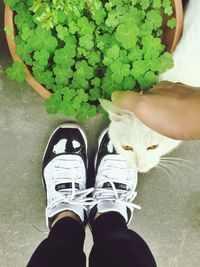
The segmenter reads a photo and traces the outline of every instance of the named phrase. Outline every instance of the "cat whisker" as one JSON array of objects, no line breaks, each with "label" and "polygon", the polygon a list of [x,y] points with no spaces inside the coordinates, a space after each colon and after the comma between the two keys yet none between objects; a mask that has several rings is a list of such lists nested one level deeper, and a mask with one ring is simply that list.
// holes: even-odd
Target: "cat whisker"
[{"label": "cat whisker", "polygon": [[[167,164],[172,164],[167,167],[171,168],[174,167],[174,170],[178,171],[179,174],[180,172],[180,167],[184,167],[181,165],[181,166],[174,163],[176,162],[171,162],[161,161]],[[185,168],[185,165],[184,166]]]},{"label": "cat whisker", "polygon": [[175,158],[171,158],[163,157],[159,160],[166,162],[173,163],[181,164],[185,166],[185,165],[187,166],[194,167],[196,164],[193,162],[189,160],[181,159],[183,160],[178,160]]},{"label": "cat whisker", "polygon": [[[168,169],[168,172],[172,174],[173,176],[174,174],[175,169],[171,170],[173,169],[171,168],[170,167],[163,163],[159,162],[158,166],[162,167],[163,168],[167,171]],[[171,179],[171,176],[170,177]]]},{"label": "cat whisker", "polygon": [[163,157],[160,159],[172,160],[172,161],[176,160],[177,161],[186,162],[190,163],[194,165],[195,163],[193,161],[181,158],[175,157]]},{"label": "cat whisker", "polygon": [[190,166],[187,164],[183,162],[171,161],[172,160],[161,159],[161,162],[167,163],[173,165],[174,165],[174,168],[176,165],[177,169],[179,167],[185,167],[189,169],[193,172],[195,172],[194,168],[191,167],[193,166]]},{"label": "cat whisker", "polygon": [[157,168],[161,169],[163,172],[164,173],[171,179],[171,177],[167,170],[163,167],[165,166],[157,165]]}]

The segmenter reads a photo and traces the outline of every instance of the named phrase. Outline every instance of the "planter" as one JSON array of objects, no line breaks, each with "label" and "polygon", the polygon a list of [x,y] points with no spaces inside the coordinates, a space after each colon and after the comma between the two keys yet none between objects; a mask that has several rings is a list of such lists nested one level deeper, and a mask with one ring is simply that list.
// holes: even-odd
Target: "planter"
[{"label": "planter", "polygon": [[183,27],[184,14],[183,13],[183,7],[182,0],[174,0],[174,4],[173,4],[176,20],[176,28],[172,30],[171,30],[165,25],[164,24],[163,30],[165,34],[164,35],[162,40],[163,42],[166,46],[166,50],[172,52],[174,51],[176,47],[179,42],[182,35]]},{"label": "planter", "polygon": [[[163,43],[166,45],[166,50],[172,52],[175,48],[181,37],[183,25],[183,10],[182,1],[180,0],[174,0],[174,11],[176,19],[176,26],[174,30],[171,30],[164,25],[163,24],[163,28],[165,32],[165,34],[162,39]],[[14,16],[13,11],[8,7],[10,6],[6,6],[5,9],[5,27],[11,27],[13,30],[13,34],[11,35],[6,34],[7,41],[11,55],[14,61],[18,61],[23,62],[21,58],[16,54],[16,46],[14,42],[14,38],[15,36],[14,34],[15,30],[14,21]],[[27,66],[26,67],[26,73],[27,77],[26,80],[31,87],[41,96],[45,99],[49,98],[52,94],[47,89],[35,80],[32,74]]]}]

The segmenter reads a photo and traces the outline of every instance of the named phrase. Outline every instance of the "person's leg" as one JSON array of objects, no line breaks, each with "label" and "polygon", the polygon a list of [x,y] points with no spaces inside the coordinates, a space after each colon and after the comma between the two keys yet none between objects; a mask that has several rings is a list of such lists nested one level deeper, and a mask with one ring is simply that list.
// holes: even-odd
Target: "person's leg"
[{"label": "person's leg", "polygon": [[32,256],[27,266],[28,267],[53,267],[57,266],[62,267],[85,267],[86,260],[85,255],[83,251],[83,246],[85,235],[85,231],[83,225],[75,219],[70,215],[65,214],[63,211],[64,217],[57,221],[51,229],[48,238],[43,241],[38,247]]},{"label": "person's leg", "polygon": [[44,154],[43,165],[43,181],[47,195],[46,220],[47,226],[51,229],[48,238],[43,241],[36,250],[28,264],[27,267],[68,267],[81,267],[85,266],[85,256],[83,252],[83,245],[85,234],[84,227],[87,222],[87,201],[86,196],[94,189],[86,189],[86,169],[88,164],[87,155],[87,141],[83,131],[78,125],[72,124],[63,124],[55,130],[51,136]]},{"label": "person's leg", "polygon": [[127,225],[124,218],[120,213],[113,212],[103,214],[96,219],[92,225],[92,228],[94,243],[90,256],[90,267],[124,267],[122,266],[131,267],[157,267],[153,256],[148,246],[144,240],[135,232],[127,228]]},{"label": "person's leg", "polygon": [[95,165],[96,177],[93,197],[97,200],[98,204],[91,208],[89,218],[90,226],[93,234],[94,244],[89,261],[91,267],[157,267],[153,256],[149,248],[143,239],[138,234],[133,231],[128,229],[127,225],[131,220],[134,208],[138,208],[140,207],[132,203],[137,194],[135,191],[137,184],[137,170],[134,169],[128,166],[124,158],[117,154],[110,141],[108,135],[105,130],[100,137],[98,151],[96,156]]}]

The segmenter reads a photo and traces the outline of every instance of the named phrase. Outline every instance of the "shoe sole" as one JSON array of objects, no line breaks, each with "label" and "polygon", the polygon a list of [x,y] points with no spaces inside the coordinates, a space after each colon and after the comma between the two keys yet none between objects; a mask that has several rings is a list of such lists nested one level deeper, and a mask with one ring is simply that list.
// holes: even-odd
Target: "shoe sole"
[{"label": "shoe sole", "polygon": [[[70,129],[74,128],[79,130],[80,131],[83,138],[85,142],[86,148],[86,154],[87,156],[88,149],[87,138],[85,133],[82,127],[79,125],[73,122],[67,122],[69,123],[64,123],[59,126],[54,130],[49,139],[44,152],[43,157],[43,161],[47,150],[52,137],[55,133],[57,131],[61,128],[70,128]],[[46,188],[44,183],[44,179],[42,176],[42,183],[44,188]],[[88,167],[88,158],[86,163],[87,169]]]}]

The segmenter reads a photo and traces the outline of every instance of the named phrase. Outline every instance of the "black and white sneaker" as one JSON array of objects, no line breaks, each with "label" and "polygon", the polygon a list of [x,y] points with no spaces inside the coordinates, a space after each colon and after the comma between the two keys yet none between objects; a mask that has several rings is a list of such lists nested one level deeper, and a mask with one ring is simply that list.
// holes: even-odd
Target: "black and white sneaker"
[{"label": "black and white sneaker", "polygon": [[80,126],[74,123],[67,123],[59,126],[52,134],[47,145],[44,155],[43,162],[43,182],[46,190],[47,196],[46,219],[47,226],[50,228],[57,214],[67,210],[72,211],[78,215],[83,223],[85,224],[87,220],[87,202],[90,199],[85,197],[92,192],[94,188],[86,189],[86,170],[88,165],[87,154],[87,141],[85,133]]},{"label": "black and white sneaker", "polygon": [[97,211],[100,213],[111,212],[117,212],[121,214],[124,218],[127,224],[131,221],[134,208],[140,209],[141,207],[131,202],[135,199],[137,193],[135,191],[137,184],[138,177],[138,173],[136,169],[130,167],[125,159],[121,155],[117,154],[110,140],[108,133],[108,129],[105,129],[99,137],[98,148],[95,160],[95,165],[96,179],[93,193],[93,197],[97,203],[90,207],[90,222],[92,222]]}]

